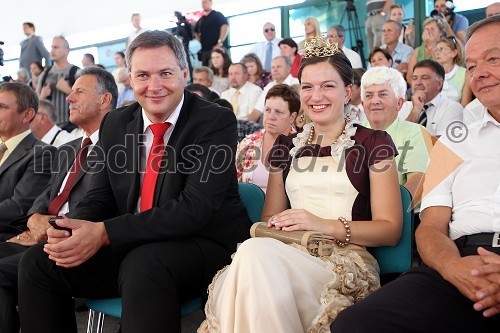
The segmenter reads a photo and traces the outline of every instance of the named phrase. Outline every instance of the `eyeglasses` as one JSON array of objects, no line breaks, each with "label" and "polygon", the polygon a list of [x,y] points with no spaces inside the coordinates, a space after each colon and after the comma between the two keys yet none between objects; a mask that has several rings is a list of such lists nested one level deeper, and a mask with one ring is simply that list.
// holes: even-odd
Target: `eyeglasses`
[{"label": "eyeglasses", "polygon": [[273,32],[275,31],[275,28],[267,28],[265,29],[264,30],[265,33],[272,31],[270,32]]}]

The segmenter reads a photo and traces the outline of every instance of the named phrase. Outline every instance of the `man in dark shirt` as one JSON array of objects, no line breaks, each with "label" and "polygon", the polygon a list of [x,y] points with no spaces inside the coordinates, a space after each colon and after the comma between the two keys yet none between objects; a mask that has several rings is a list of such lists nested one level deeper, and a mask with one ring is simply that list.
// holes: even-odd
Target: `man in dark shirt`
[{"label": "man in dark shirt", "polygon": [[195,37],[201,44],[201,60],[203,66],[208,66],[211,55],[211,50],[216,47],[221,47],[228,34],[228,22],[222,13],[212,10],[212,0],[202,0],[202,7],[204,11],[204,16],[199,19],[195,26]]}]

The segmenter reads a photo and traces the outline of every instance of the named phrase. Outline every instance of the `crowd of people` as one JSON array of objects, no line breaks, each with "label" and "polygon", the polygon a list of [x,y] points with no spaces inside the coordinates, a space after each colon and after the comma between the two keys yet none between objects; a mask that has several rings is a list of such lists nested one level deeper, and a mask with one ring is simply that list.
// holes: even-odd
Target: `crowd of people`
[{"label": "crowd of people", "polygon": [[[124,52],[114,53],[116,68],[112,73],[97,65],[92,54],[84,54],[81,69],[68,61],[69,44],[63,36],[53,37],[50,54],[43,46],[32,22],[22,24],[27,38],[22,45],[18,82],[0,83],[0,332],[77,332],[73,298],[122,298],[122,332],[181,332],[181,303],[201,296],[206,301],[205,316],[197,332],[428,332],[493,331],[500,323],[500,150],[493,142],[500,142],[500,45],[495,35],[500,29],[500,2],[486,7],[486,18],[469,26],[466,17],[454,12],[453,1],[434,0],[435,12],[422,22],[422,45],[416,45],[414,21],[404,25],[404,8],[390,0],[367,0],[366,35],[370,48],[367,71],[359,54],[345,46],[346,29],[337,23],[324,30],[314,16],[304,19],[304,39],[298,43],[291,38],[277,37],[275,24],[267,22],[261,27],[265,41],[259,42],[237,62],[224,46],[230,29],[226,17],[212,8],[212,0],[201,0],[204,15],[194,27],[194,36],[201,42],[200,66],[192,69],[183,42],[169,32],[142,28],[140,13],[130,17],[134,28]],[[283,232],[315,231],[334,239],[332,255],[317,257],[298,244],[287,244],[272,238],[249,238],[250,221],[238,194],[238,182],[254,183],[266,193],[261,219],[269,227]],[[403,214],[400,185],[412,194],[418,227],[414,234],[421,263],[382,287],[377,261],[368,248],[396,245],[401,237]]]}]

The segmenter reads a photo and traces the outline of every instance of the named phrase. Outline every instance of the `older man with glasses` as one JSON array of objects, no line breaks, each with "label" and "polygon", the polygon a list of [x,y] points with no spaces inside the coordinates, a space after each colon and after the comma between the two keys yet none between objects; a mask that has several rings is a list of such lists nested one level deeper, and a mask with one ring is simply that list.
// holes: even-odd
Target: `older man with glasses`
[{"label": "older man with glasses", "polygon": [[328,40],[332,43],[337,43],[340,50],[341,49],[350,61],[353,68],[364,68],[363,63],[359,54],[356,52],[348,48],[344,45],[345,37],[345,28],[341,25],[333,25],[328,28],[327,33]]},{"label": "older man with glasses", "polygon": [[269,72],[271,71],[271,67],[272,59],[280,55],[280,48],[278,44],[283,38],[276,37],[276,29],[273,23],[268,22],[263,25],[263,34],[267,41],[258,42],[253,46],[249,53],[254,53],[258,56],[266,71]]}]

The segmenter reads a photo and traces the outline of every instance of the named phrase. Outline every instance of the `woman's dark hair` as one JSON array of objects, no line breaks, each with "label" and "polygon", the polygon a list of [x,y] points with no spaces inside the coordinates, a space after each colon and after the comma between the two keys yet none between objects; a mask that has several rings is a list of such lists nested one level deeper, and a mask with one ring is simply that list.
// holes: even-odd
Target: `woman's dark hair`
[{"label": "woman's dark hair", "polygon": [[289,108],[290,114],[296,113],[298,115],[301,106],[300,97],[296,90],[292,88],[286,84],[277,84],[271,88],[268,92],[265,97],[265,101],[271,98],[276,97],[281,98],[287,103]]},{"label": "woman's dark hair", "polygon": [[226,50],[222,48],[214,48],[211,53],[215,52],[220,54],[223,58],[223,66],[221,70],[217,69],[212,65],[210,67],[214,73],[214,75],[222,77],[228,77],[228,71],[229,67],[232,63],[231,59],[229,57]]},{"label": "woman's dark hair", "polygon": [[244,55],[240,62],[244,64],[245,64],[248,62],[255,62],[257,67],[257,72],[256,74],[258,78],[263,77],[261,76],[265,73],[264,72],[263,66],[258,56],[254,53],[249,53],[245,55]]},{"label": "woman's dark hair", "polygon": [[310,65],[326,62],[336,69],[343,81],[346,86],[353,84],[353,71],[352,66],[349,60],[342,51],[333,55],[325,57],[317,57],[315,56],[307,58],[302,58],[298,74],[298,78],[300,82],[304,68]]},{"label": "woman's dark hair", "polygon": [[296,42],[293,39],[289,38],[285,38],[279,42],[278,45],[279,46],[283,45],[287,45],[291,48],[295,48],[294,56],[295,55],[297,55],[298,51],[298,46]]},{"label": "woman's dark hair", "polygon": [[369,61],[371,62],[372,57],[377,53],[379,53],[379,52],[383,54],[385,58],[389,61],[391,61],[391,65],[393,61],[393,59],[391,55],[387,50],[388,49],[383,49],[379,47],[374,47],[372,51],[369,56]]},{"label": "woman's dark hair", "polygon": [[35,64],[41,72],[45,69],[44,68],[42,64],[40,63],[42,62],[35,61],[30,64]]}]

